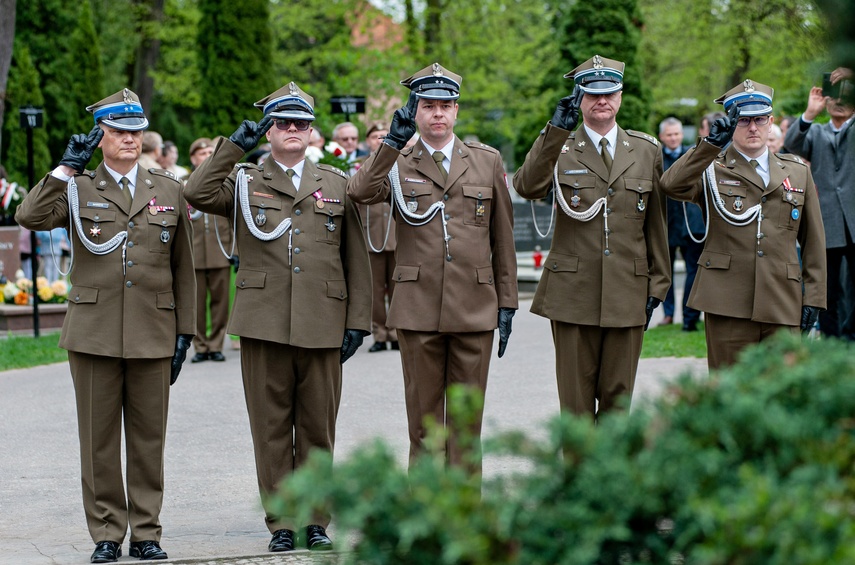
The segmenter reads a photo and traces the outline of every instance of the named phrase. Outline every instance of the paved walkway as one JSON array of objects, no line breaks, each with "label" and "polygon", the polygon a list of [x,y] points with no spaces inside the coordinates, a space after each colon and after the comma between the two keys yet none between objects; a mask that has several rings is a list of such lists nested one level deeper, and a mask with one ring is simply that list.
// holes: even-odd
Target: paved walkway
[{"label": "paved walkway", "polygon": [[[266,554],[269,537],[259,505],[251,441],[240,376],[239,352],[227,350],[225,363],[186,364],[172,391],[166,449],[166,492],[161,520],[164,530],[162,545],[176,563],[288,564],[337,562],[335,555],[310,555],[304,550],[285,555]],[[67,363],[0,373],[0,564],[87,564],[93,547],[86,528],[81,502],[77,429],[72,386]],[[502,429],[516,428],[534,431],[558,412],[552,344],[548,320],[529,314],[530,300],[522,300],[505,358],[493,359],[486,401],[484,434],[488,436]],[[367,353],[371,338],[344,367],[343,397],[338,423],[336,456],[341,459],[372,438],[382,437],[397,450],[399,463],[406,464],[407,432],[400,363],[397,352]],[[705,359],[642,359],[636,384],[636,402],[658,394],[666,382],[685,370],[706,375]],[[484,460],[485,475],[502,472],[504,463],[489,457]],[[138,562],[124,555],[119,562]],[[337,540],[334,521],[329,533]]]}]

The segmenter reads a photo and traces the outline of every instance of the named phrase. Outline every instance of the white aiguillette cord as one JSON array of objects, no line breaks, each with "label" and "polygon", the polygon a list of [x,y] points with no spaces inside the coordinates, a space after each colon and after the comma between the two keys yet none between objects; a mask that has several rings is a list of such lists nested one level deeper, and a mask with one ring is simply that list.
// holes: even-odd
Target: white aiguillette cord
[{"label": "white aiguillette cord", "polygon": [[695,238],[689,226],[688,217],[686,209],[686,202],[683,202],[684,218],[689,236],[695,243],[702,243],[708,237],[710,218],[710,195],[712,198],[713,204],[717,212],[724,221],[734,226],[740,227],[748,225],[757,218],[757,238],[759,242],[763,217],[762,210],[762,204],[757,204],[749,208],[743,214],[734,214],[728,211],[724,202],[716,187],[715,160],[707,168],[703,177],[703,181],[706,185],[704,193],[706,210],[705,231],[704,236],[700,239]]},{"label": "white aiguillette cord", "polygon": [[[400,181],[397,160],[388,174],[392,189],[393,200],[405,221],[411,225],[416,226],[426,225],[438,212],[444,210],[445,206],[444,202],[440,201],[434,202],[423,214],[417,214],[409,210],[403,196],[402,187]],[[449,244],[450,239],[447,229],[447,221],[444,214],[440,214],[442,221],[442,225],[446,250],[446,255],[450,257]]]}]

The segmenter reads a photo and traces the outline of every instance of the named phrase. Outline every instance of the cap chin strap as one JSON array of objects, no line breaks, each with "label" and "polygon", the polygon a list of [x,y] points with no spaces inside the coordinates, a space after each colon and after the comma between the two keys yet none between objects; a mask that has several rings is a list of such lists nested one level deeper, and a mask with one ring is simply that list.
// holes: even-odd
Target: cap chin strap
[{"label": "cap chin strap", "polygon": [[[393,201],[404,220],[409,224],[415,226],[421,226],[426,224],[433,219],[436,214],[444,209],[445,205],[443,201],[437,201],[430,205],[424,213],[418,214],[409,210],[403,196],[402,187],[400,181],[397,160],[393,165],[388,175],[392,189],[392,193]],[[450,237],[447,230],[447,221],[443,212],[440,216],[442,220],[443,235],[446,249],[446,255],[450,257],[449,244]]]}]

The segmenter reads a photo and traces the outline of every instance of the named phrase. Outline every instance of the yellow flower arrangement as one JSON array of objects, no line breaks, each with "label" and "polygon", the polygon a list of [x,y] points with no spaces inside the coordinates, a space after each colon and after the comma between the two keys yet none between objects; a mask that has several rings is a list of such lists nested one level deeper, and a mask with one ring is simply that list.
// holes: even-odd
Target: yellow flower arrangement
[{"label": "yellow flower arrangement", "polygon": [[[0,285],[0,290],[2,290],[2,301],[8,304],[23,305],[27,305],[31,304],[31,294],[33,290],[33,281],[20,275],[15,282],[9,281],[4,285]],[[36,280],[36,287],[40,302],[47,303],[63,303],[67,301],[69,288],[65,281],[58,280],[53,283],[49,283],[45,277],[38,277]]]}]

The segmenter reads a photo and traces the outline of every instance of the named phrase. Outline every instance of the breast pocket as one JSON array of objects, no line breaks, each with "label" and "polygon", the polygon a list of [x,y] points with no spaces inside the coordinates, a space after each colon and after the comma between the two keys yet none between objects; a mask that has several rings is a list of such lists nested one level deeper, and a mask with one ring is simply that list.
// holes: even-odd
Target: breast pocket
[{"label": "breast pocket", "polygon": [[633,178],[624,178],[627,199],[625,211],[625,217],[631,219],[642,219],[645,217],[647,208],[653,189],[653,181],[649,179]]},{"label": "breast pocket", "polygon": [[489,220],[491,213],[492,187],[486,186],[463,185],[464,205],[464,224],[485,227],[489,226]]},{"label": "breast pocket", "polygon": [[120,227],[116,222],[117,211],[108,209],[80,208],[79,213],[83,230],[83,235],[92,242],[97,244],[106,242],[118,232]]},{"label": "breast pocket", "polygon": [[148,214],[146,216],[148,226],[147,233],[149,251],[157,253],[167,253],[170,251],[172,242],[177,228],[178,220],[178,214],[163,212],[153,216]]},{"label": "breast pocket", "polygon": [[560,175],[559,176],[559,185],[562,191],[564,198],[571,208],[583,211],[591,207],[598,197],[596,190],[596,176],[592,174]]},{"label": "breast pocket", "polygon": [[317,236],[316,240],[330,244],[339,244],[343,228],[344,212],[344,205],[336,203],[323,203],[324,207],[319,209],[315,203],[313,208],[314,212],[315,223],[318,224],[314,229]]},{"label": "breast pocket", "polygon": [[[262,232],[268,233],[274,230],[284,219],[281,200],[275,197],[268,198],[256,196],[250,196],[249,201],[251,219],[254,225]],[[244,235],[250,235],[249,229],[246,225],[246,221],[239,221],[243,226]]]},{"label": "breast pocket", "polygon": [[419,214],[425,213],[430,206],[437,200],[432,196],[433,190],[432,184],[416,184],[412,183],[402,187],[402,194],[408,211],[412,213]]},{"label": "breast pocket", "polygon": [[747,195],[747,191],[746,187],[741,185],[735,186],[720,184],[718,189],[726,210],[732,213],[742,213],[748,208],[746,200]]},{"label": "breast pocket", "polygon": [[783,190],[781,210],[779,217],[779,226],[791,230],[798,230],[802,216],[804,203],[804,194],[796,192]]}]

